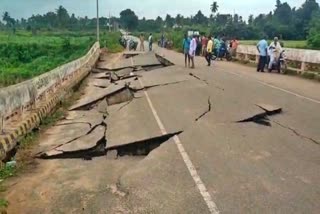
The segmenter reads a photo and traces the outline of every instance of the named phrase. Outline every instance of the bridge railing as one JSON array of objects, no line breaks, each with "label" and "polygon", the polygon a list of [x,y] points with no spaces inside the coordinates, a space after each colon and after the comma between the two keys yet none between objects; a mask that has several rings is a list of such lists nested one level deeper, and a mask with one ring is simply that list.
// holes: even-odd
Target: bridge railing
[{"label": "bridge railing", "polygon": [[[285,49],[285,53],[288,63],[289,69],[295,70],[299,73],[303,73],[307,71],[320,71],[320,51],[314,50],[303,49],[283,48]],[[237,49],[237,59],[247,61],[253,62],[257,63],[259,59],[259,54],[257,50],[256,46],[250,45],[239,45]]]},{"label": "bridge railing", "polygon": [[39,107],[39,103],[48,98],[58,90],[76,75],[80,73],[79,72],[83,67],[88,66],[88,63],[93,61],[97,59],[100,50],[100,46],[97,41],[91,48],[86,55],[78,59],[58,67],[52,70],[32,79],[25,81],[21,83],[0,89],[0,134],[3,134],[6,121],[14,117],[17,121],[22,116],[23,116],[26,111],[30,111]]}]

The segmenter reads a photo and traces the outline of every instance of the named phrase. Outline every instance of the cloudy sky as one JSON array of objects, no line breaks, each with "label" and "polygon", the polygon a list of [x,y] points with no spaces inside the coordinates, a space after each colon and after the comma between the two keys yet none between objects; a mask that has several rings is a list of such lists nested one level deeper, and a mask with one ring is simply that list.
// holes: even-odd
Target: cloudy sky
[{"label": "cloudy sky", "polygon": [[[213,0],[100,0],[100,12],[103,16],[107,16],[110,12],[114,16],[119,16],[120,11],[129,8],[135,11],[139,17],[154,18],[158,16],[158,15],[164,17],[168,13],[175,16],[179,13],[185,16],[195,15],[198,10],[201,10],[205,15],[209,16],[210,12],[209,6]],[[86,16],[91,17],[95,16],[95,5],[96,0],[0,0],[0,14],[3,14],[4,11],[8,11],[13,18],[29,17],[33,14],[43,14],[49,11],[52,11],[60,5],[63,5],[70,13],[74,13],[78,16]],[[260,13],[266,13],[274,9],[274,7],[276,0],[217,0],[219,7],[219,13],[229,13],[233,14],[235,12],[246,18],[251,14],[256,15]],[[285,0],[293,7],[300,7],[305,0]]]}]

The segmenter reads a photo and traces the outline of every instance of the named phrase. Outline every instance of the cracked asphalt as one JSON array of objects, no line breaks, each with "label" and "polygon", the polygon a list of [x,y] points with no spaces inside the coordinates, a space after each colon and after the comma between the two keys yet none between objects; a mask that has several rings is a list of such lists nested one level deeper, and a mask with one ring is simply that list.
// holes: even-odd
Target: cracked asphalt
[{"label": "cracked asphalt", "polygon": [[[207,67],[204,58],[196,58],[196,69],[185,69],[182,54],[157,48],[156,52],[176,65],[161,68],[152,54],[140,55],[135,59],[103,56],[104,61],[99,63],[95,73],[88,77],[87,86],[81,99],[71,108],[68,117],[46,132],[36,151],[57,155],[53,150],[60,147],[59,152],[77,152],[76,158],[55,158],[51,160],[37,159],[38,164],[35,169],[12,181],[15,185],[7,190],[7,197],[10,203],[8,213],[196,213],[319,213],[320,205],[317,200],[320,196],[320,99],[318,83],[284,75],[255,73],[253,68],[237,64],[224,62],[214,62],[212,67]],[[107,81],[111,76],[106,69],[124,69],[120,73],[129,78],[121,80]],[[141,150],[151,140],[157,146],[146,156],[129,154],[142,154]],[[259,107],[263,103],[266,108],[280,107],[283,112],[267,116],[266,110]],[[130,145],[122,158],[118,152],[102,152],[112,148],[119,151],[125,145]],[[263,126],[251,118],[259,114],[264,116],[263,121],[268,122],[269,126]],[[166,133],[176,133],[182,131],[165,142],[158,139]],[[131,79],[127,67],[135,67],[135,65],[143,68],[133,70],[135,77]],[[254,122],[237,123],[247,119]],[[100,140],[104,134],[105,140]]]}]

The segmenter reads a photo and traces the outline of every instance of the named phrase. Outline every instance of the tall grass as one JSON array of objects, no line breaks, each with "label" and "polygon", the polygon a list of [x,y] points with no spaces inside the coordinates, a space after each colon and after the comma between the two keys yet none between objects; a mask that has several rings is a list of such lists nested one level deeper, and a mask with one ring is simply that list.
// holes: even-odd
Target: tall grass
[{"label": "tall grass", "polygon": [[[72,32],[66,31],[48,32],[44,31],[40,32],[36,35],[26,31],[19,31],[14,35],[11,33],[0,31],[0,87],[3,87],[21,82],[39,75],[51,70],[56,67],[76,59],[86,54],[86,53],[96,40],[95,32],[85,31],[87,32]],[[110,53],[118,52],[124,50],[118,41],[120,36],[120,32],[102,32],[100,36],[101,40],[101,47],[106,47]]]}]

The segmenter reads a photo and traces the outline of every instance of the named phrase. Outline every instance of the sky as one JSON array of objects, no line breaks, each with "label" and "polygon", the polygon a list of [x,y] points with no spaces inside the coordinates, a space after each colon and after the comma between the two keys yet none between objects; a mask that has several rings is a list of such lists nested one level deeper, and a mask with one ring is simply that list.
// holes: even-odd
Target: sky
[{"label": "sky", "polygon": [[[113,16],[118,16],[121,11],[128,8],[132,9],[139,17],[154,18],[158,16],[164,17],[169,14],[175,17],[177,14],[181,14],[185,16],[195,15],[199,9],[206,15],[210,16],[210,5],[214,0],[99,0],[100,4],[100,14],[103,16],[109,16],[109,12]],[[60,4],[68,10],[70,14],[75,13],[76,16],[87,16],[90,18],[96,16],[96,0],[0,0],[0,14],[2,15],[6,10],[14,18],[27,18],[34,14],[43,14],[49,11],[54,11]],[[236,13],[242,16],[246,19],[250,14],[257,15],[261,13],[267,13],[274,9],[276,0],[217,0],[219,7],[219,14],[227,13],[231,14]],[[300,7],[305,0],[286,0],[291,7]]]}]

